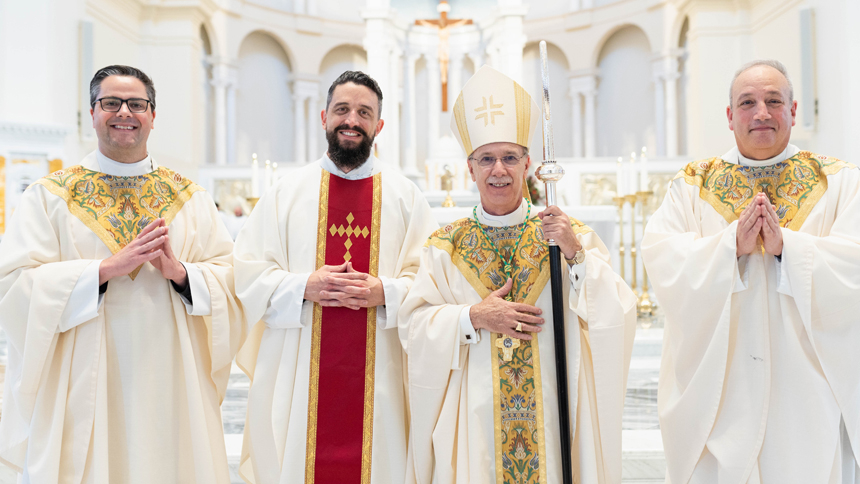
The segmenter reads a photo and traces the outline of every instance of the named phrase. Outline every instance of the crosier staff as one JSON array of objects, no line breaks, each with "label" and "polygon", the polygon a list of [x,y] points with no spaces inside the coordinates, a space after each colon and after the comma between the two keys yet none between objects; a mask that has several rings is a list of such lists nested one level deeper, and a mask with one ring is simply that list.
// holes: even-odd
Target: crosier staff
[{"label": "crosier staff", "polygon": [[[556,242],[548,239],[550,261],[552,308],[556,372],[557,377],[561,456],[562,466],[562,484],[572,484],[571,440],[567,368],[567,360],[564,319],[564,309],[562,289],[562,272],[560,250]],[[547,206],[556,205],[556,184],[564,175],[564,169],[555,162],[554,154],[550,108],[549,83],[546,42],[540,41],[541,70],[543,83],[543,163],[535,172],[536,177],[545,183]]]}]

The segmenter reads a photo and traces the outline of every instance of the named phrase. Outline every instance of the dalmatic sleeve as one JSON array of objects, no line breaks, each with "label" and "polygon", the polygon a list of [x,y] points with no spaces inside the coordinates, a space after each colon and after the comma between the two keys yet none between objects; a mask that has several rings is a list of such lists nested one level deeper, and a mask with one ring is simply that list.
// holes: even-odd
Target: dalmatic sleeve
[{"label": "dalmatic sleeve", "polygon": [[706,442],[716,415],[727,365],[732,294],[739,279],[738,260],[736,256],[736,221],[713,234],[703,235],[702,210],[711,210],[710,206],[698,198],[698,187],[693,187],[678,179],[673,182],[662,204],[649,221],[641,244],[643,258],[653,290],[665,314],[663,354],[658,394],[658,404],[668,468],[672,470],[672,481],[690,476]]},{"label": "dalmatic sleeve", "polygon": [[820,203],[827,202],[826,208],[836,212],[828,234],[819,236],[806,232],[782,229],[783,239],[782,266],[807,334],[814,347],[822,368],[841,410],[856,459],[860,462],[860,364],[857,356],[860,345],[860,252],[860,169],[846,168],[828,178],[828,192]]},{"label": "dalmatic sleeve", "polygon": [[[461,277],[446,252],[430,246],[423,248],[420,267],[412,287],[401,306],[399,315],[401,340],[407,341],[409,399],[411,407],[410,421],[409,467],[414,470],[416,482],[429,484],[436,467],[435,452],[452,457],[457,419],[442,418],[446,410],[459,407],[459,371],[465,363],[469,345],[460,345],[460,313],[467,304],[456,304],[457,298],[449,281],[449,277]],[[443,482],[452,482],[437,476]]]},{"label": "dalmatic sleeve", "polygon": [[[418,270],[422,248],[427,239],[438,227],[429,205],[424,197],[418,189],[414,187],[412,191],[411,208],[403,214],[409,218],[406,222],[406,233],[397,260],[393,277],[380,276],[385,292],[385,307],[378,310],[378,323],[382,329],[388,329],[397,328],[398,313],[403,302],[412,285]],[[404,223],[400,217],[384,219],[399,223]],[[384,221],[381,229],[384,238],[385,225]],[[387,216],[383,211],[383,217]]]},{"label": "dalmatic sleeve", "polygon": [[60,336],[57,332],[61,318],[78,279],[92,261],[84,259],[64,260],[57,229],[53,225],[56,215],[54,210],[65,210],[64,204],[50,203],[49,197],[54,197],[38,185],[25,191],[0,245],[0,326],[6,332],[8,355],[0,423],[0,459],[20,472],[24,464],[28,439],[38,391],[43,382],[43,371],[51,358],[56,341]]},{"label": "dalmatic sleeve", "polygon": [[[186,239],[182,243],[181,250],[177,251],[174,244],[174,251],[179,259],[201,273],[210,299],[211,311],[206,315],[198,316],[188,315],[187,318],[200,318],[205,324],[208,334],[208,342],[212,377],[216,385],[220,399],[224,398],[232,361],[245,338],[247,330],[243,311],[234,288],[233,241],[224,225],[210,196],[204,191],[198,191],[186,204],[179,214],[183,214],[183,223],[188,224],[185,228]],[[171,290],[172,297],[181,300],[181,295]],[[186,307],[183,301],[182,310],[186,313]],[[172,223],[177,223],[178,217]]]}]

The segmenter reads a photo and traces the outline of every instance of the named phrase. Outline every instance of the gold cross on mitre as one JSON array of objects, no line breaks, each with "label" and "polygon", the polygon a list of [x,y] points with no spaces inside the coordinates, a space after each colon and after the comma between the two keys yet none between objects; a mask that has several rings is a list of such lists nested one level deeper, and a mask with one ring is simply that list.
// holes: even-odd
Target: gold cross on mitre
[{"label": "gold cross on mitre", "polygon": [[496,341],[495,346],[503,351],[503,361],[512,361],[513,351],[520,346],[520,342],[518,339],[508,336],[500,336]]},{"label": "gold cross on mitre", "polygon": [[363,227],[364,228],[358,226],[354,227],[350,223],[355,219],[351,212],[347,215],[346,219],[348,223],[346,227],[342,225],[338,226],[333,223],[329,230],[332,236],[336,234],[342,236],[346,233],[347,239],[345,242],[346,252],[344,256],[344,261],[348,262],[352,257],[349,250],[353,244],[350,237],[354,235],[358,237],[359,235],[365,238],[369,235],[369,230],[367,226]]},{"label": "gold cross on mitre", "polygon": [[448,49],[449,30],[454,27],[473,24],[472,19],[449,19],[447,15],[451,7],[446,0],[440,0],[437,9],[440,15],[440,19],[419,19],[415,21],[415,25],[432,27],[438,29],[439,40],[438,53],[440,68],[440,72],[442,99],[442,111],[447,113],[448,109],[447,91],[449,54]]},{"label": "gold cross on mitre", "polygon": [[493,96],[490,94],[489,101],[489,106],[488,106],[486,97],[482,97],[483,105],[473,110],[481,114],[476,115],[475,120],[483,118],[484,122],[484,126],[487,126],[489,117],[489,123],[495,125],[495,115],[504,115],[504,112],[499,109],[504,106],[502,103],[496,104],[493,103]]}]

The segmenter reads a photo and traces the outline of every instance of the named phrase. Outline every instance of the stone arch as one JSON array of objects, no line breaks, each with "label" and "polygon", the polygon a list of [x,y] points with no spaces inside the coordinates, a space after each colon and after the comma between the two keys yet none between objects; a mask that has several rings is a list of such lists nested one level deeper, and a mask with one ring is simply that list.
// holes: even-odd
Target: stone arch
[{"label": "stone arch", "polygon": [[292,90],[290,85],[293,75],[291,59],[278,38],[264,31],[254,31],[245,37],[240,44],[237,57],[236,120],[237,131],[236,154],[240,164],[250,163],[252,153],[257,153],[261,161],[269,159],[273,162],[282,163],[292,161],[294,157],[294,124]]},{"label": "stone arch", "polygon": [[599,76],[596,113],[596,156],[624,156],[633,151],[638,153],[642,146],[648,146],[649,152],[654,153],[657,143],[653,74],[653,56],[650,42],[642,29],[637,26],[628,24],[612,33],[602,45],[597,60]]},{"label": "stone arch", "polygon": [[[562,49],[554,43],[547,42],[547,57],[550,81],[551,97],[550,97],[553,126],[554,141],[553,145],[556,157],[560,158],[573,156],[571,108],[572,104],[569,94],[570,65],[567,57]],[[523,50],[523,86],[540,107],[543,94],[539,42],[533,42],[527,44]],[[537,130],[532,141],[531,153],[534,159],[540,159],[543,148],[542,130]],[[533,167],[538,165],[533,163]]]}]

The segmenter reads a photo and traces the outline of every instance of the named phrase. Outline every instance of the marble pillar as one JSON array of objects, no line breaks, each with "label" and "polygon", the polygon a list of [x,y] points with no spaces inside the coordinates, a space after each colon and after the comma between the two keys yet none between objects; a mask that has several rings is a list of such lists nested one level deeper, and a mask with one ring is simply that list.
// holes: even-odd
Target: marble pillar
[{"label": "marble pillar", "polygon": [[307,160],[306,146],[307,136],[307,119],[305,115],[305,102],[306,98],[301,94],[293,94],[294,122],[294,141],[295,145],[294,155],[295,161],[301,163]]},{"label": "marble pillar", "polygon": [[597,89],[587,91],[583,92],[585,100],[585,157],[592,158],[596,156],[596,103]]},{"label": "marble pillar", "polygon": [[658,156],[666,156],[666,106],[663,64],[663,60],[660,59],[654,62],[652,75],[654,88],[655,116],[655,154]]},{"label": "marble pillar", "polygon": [[426,64],[428,76],[428,111],[427,115],[428,121],[428,131],[427,135],[428,143],[428,157],[432,158],[435,157],[438,147],[440,134],[440,118],[441,94],[440,71],[439,60],[435,55],[431,55],[426,58]]},{"label": "marble pillar", "polygon": [[671,55],[667,61],[667,68],[664,74],[665,90],[665,121],[666,143],[666,156],[670,157],[674,157],[678,156],[679,148],[679,141],[677,85],[680,76],[678,68],[678,59],[677,55]]},{"label": "marble pillar", "polygon": [[383,131],[387,137],[387,161],[395,165],[402,167],[404,162],[401,158],[400,94],[400,76],[402,69],[402,51],[395,48],[390,51],[388,58],[389,66],[388,72],[389,76],[388,88],[384,93],[383,110],[385,114],[385,126]]},{"label": "marble pillar", "polygon": [[417,119],[416,112],[416,65],[420,55],[412,53],[407,56],[405,68],[406,72],[404,84],[407,98],[405,103],[407,120],[406,126],[407,134],[405,156],[403,167],[404,175],[417,182],[423,177],[417,168],[417,134],[416,123]]},{"label": "marble pillar", "polygon": [[213,61],[213,76],[211,82],[214,88],[214,110],[215,124],[214,141],[215,161],[216,165],[224,165],[235,162],[235,154],[230,150],[234,147],[229,141],[235,137],[235,103],[236,75],[235,68],[228,63]]},{"label": "marble pillar", "polygon": [[572,81],[571,83],[569,94],[572,101],[571,105],[572,147],[572,157],[583,157],[583,143],[582,108],[582,98],[581,94]]},{"label": "marble pillar", "polygon": [[309,161],[314,160],[320,157],[319,148],[319,137],[322,131],[321,126],[319,95],[309,95],[307,102],[307,137],[307,158]]}]

